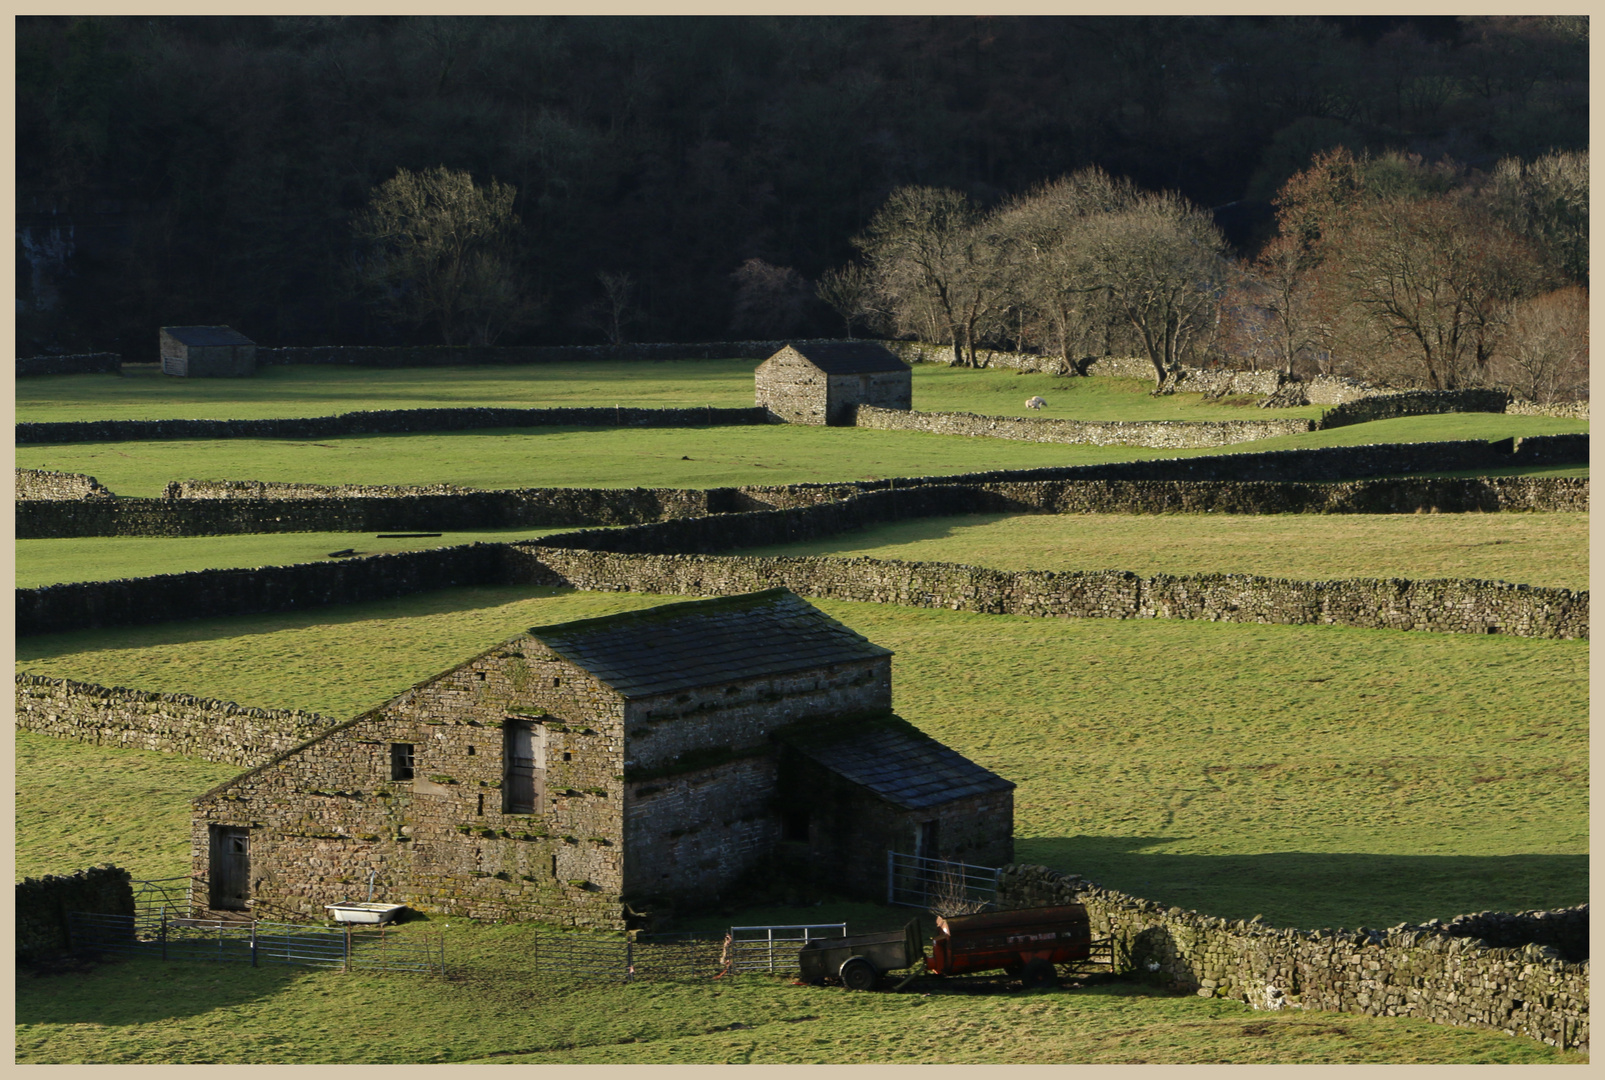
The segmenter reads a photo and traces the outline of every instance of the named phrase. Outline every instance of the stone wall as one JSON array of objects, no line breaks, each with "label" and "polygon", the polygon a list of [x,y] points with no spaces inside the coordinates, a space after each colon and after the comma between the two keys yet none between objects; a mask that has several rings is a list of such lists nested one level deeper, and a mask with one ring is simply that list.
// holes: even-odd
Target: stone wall
[{"label": "stone wall", "polygon": [[113,494],[93,477],[80,474],[17,468],[15,472],[15,500],[78,500],[92,498],[110,498]]},{"label": "stone wall", "polygon": [[259,364],[313,364],[392,368],[506,364],[510,365],[596,361],[651,361],[704,359],[764,359],[788,344],[835,341],[840,339],[751,340],[689,343],[634,343],[621,345],[557,346],[292,346],[258,349]]},{"label": "stone wall", "polygon": [[20,673],[15,675],[15,727],[58,738],[113,747],[174,753],[189,757],[253,767],[336,725],[334,719],[305,711],[249,708],[230,702],[178,694],[105,687],[87,683]]},{"label": "stone wall", "polygon": [[[1450,931],[1444,924],[1400,925],[1385,931],[1309,931],[1271,928],[1254,921],[1228,921],[1133,897],[1038,866],[1010,865],[999,874],[999,905],[1008,909],[1076,902],[1086,905],[1095,937],[1112,936],[1118,967],[1203,997],[1232,998],[1258,1009],[1300,1009],[1414,1017],[1448,1025],[1481,1027],[1532,1038],[1566,1049],[1588,1050],[1589,962],[1567,962],[1556,948],[1537,942],[1490,947],[1490,943]],[[1517,919],[1533,923],[1558,915],[1563,922],[1575,922],[1573,913],[1525,913]],[[1508,917],[1474,916],[1486,923]]]},{"label": "stone wall", "polygon": [[1557,638],[1588,638],[1588,592],[1472,580],[1355,579],[1314,582],[1235,574],[1141,576],[1125,571],[1066,572],[997,570],[955,564],[830,557],[768,558],[696,555],[664,555],[519,545],[533,572],[544,571],[579,589],[705,596],[735,594],[780,586],[810,597],[985,613],[1067,618],[1167,618],[1298,625],[1338,625],[1365,628]]},{"label": "stone wall", "polygon": [[1589,404],[1587,400],[1578,401],[1556,402],[1544,404],[1529,401],[1511,400],[1504,411],[1509,415],[1541,416],[1589,420]]},{"label": "stone wall", "polygon": [[26,878],[16,883],[15,948],[17,958],[26,960],[73,948],[66,917],[72,911],[131,917],[135,914],[130,872],[108,864],[77,871],[71,875],[47,875],[40,878]]},{"label": "stone wall", "polygon": [[1218,446],[1310,432],[1313,426],[1310,420],[1228,421],[1111,421],[1105,422],[975,415],[968,413],[937,413],[858,406],[855,426],[883,430],[909,430],[929,433],[986,437],[1035,442],[1182,448]]},{"label": "stone wall", "polygon": [[1411,391],[1380,394],[1355,399],[1325,411],[1315,426],[1319,430],[1408,416],[1474,412],[1504,413],[1509,398],[1503,391],[1478,389],[1449,391]]},{"label": "stone wall", "polygon": [[122,359],[118,353],[93,353],[55,356],[45,355],[16,359],[16,376],[85,374],[90,373],[119,373]]},{"label": "stone wall", "polygon": [[359,411],[329,416],[242,420],[220,419],[117,420],[28,422],[15,424],[16,444],[51,444],[153,440],[205,440],[229,438],[328,438],[336,436],[559,426],[624,427],[695,427],[764,424],[771,420],[760,408],[503,408],[451,408]]}]

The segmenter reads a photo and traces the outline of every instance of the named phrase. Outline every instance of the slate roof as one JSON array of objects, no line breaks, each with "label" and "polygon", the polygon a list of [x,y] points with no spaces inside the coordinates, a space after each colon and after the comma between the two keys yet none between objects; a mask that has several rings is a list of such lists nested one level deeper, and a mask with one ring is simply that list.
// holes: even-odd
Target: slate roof
[{"label": "slate roof", "polygon": [[164,332],[185,345],[199,347],[233,345],[251,345],[256,343],[249,338],[227,326],[174,326],[161,328]]},{"label": "slate roof", "polygon": [[531,636],[630,699],[892,655],[782,587],[754,593],[671,604],[639,611],[530,629]]},{"label": "slate roof", "polygon": [[795,749],[837,775],[903,808],[920,809],[986,793],[1013,789],[1017,785],[971,761],[903,721],[881,721],[825,736],[795,736],[786,740]]},{"label": "slate roof", "polygon": [[838,375],[906,371],[912,370],[893,353],[878,343],[861,341],[791,344],[791,348],[827,374]]}]

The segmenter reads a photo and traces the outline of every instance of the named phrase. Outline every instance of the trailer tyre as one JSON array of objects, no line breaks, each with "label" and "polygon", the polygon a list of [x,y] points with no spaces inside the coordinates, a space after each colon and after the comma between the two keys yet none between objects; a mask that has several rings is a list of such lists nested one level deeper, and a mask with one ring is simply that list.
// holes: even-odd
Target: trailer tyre
[{"label": "trailer tyre", "polygon": [[848,990],[867,991],[873,989],[879,979],[879,974],[871,963],[859,957],[855,957],[845,961],[840,970],[840,977],[843,984]]},{"label": "trailer tyre", "polygon": [[1056,970],[1050,961],[1043,959],[1034,959],[1026,964],[1021,974],[1022,985],[1028,989],[1039,989],[1053,987],[1059,985],[1059,978]]}]

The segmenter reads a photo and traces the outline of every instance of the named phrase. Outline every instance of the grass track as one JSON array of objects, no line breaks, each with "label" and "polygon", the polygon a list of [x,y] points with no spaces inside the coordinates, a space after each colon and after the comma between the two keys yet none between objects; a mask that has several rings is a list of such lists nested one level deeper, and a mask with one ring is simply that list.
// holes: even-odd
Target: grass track
[{"label": "grass track", "polygon": [[739,554],[774,556],[833,555],[963,563],[1007,570],[1130,570],[1144,575],[1230,572],[1309,580],[1363,577],[1468,577],[1587,590],[1589,527],[1587,513],[1510,514],[1372,515],[1079,514],[1065,515],[971,515],[903,521],[818,540],[740,550]]},{"label": "grass track", "polygon": [[63,582],[96,581],[213,569],[258,567],[327,561],[330,552],[351,549],[360,555],[419,550],[480,542],[501,542],[535,538],[567,529],[525,527],[520,529],[447,532],[435,538],[380,538],[374,533],[325,532],[186,537],[91,537],[21,540],[15,543],[16,588],[30,588]]},{"label": "grass track", "polygon": [[[1275,925],[1387,925],[1486,909],[1516,910],[1578,903],[1587,896],[1587,643],[1345,629],[1154,621],[1029,619],[822,601],[818,606],[896,652],[894,683],[898,711],[938,739],[1016,782],[1017,858],[1063,868],[1152,899],[1233,918],[1262,914]],[[452,591],[323,611],[222,619],[22,639],[17,648],[18,669],[105,683],[211,696],[264,707],[301,707],[345,718],[532,625],[650,605],[657,596],[501,588]],[[24,783],[18,806],[34,797]]]},{"label": "grass track", "polygon": [[1216,448],[1183,451],[1024,442],[950,435],[786,425],[683,429],[532,428],[387,436],[344,436],[312,442],[257,439],[145,441],[17,446],[16,466],[93,475],[118,495],[156,497],[172,479],[218,479],[368,484],[448,483],[489,489],[544,486],[697,488],[955,474],[996,469],[1020,469],[1326,446],[1461,439],[1489,439],[1587,430],[1587,422],[1494,414],[1461,414],[1398,419]]},{"label": "grass track", "polygon": [[[583,362],[533,365],[381,370],[317,365],[275,365],[262,368],[251,379],[175,379],[153,374],[131,377],[104,374],[30,377],[15,381],[18,421],[105,419],[246,419],[329,415],[349,411],[441,407],[587,407],[621,405],[629,407],[742,407],[754,404],[753,370],[763,358],[646,362]],[[927,411],[965,411],[991,415],[1029,415],[1099,420],[1130,419],[1256,419],[1320,415],[1320,406],[1266,411],[1251,408],[1251,398],[1234,399],[1236,404],[1210,402],[1194,392],[1152,397],[1150,381],[1099,377],[1079,379],[987,369],[973,370],[936,365],[913,366],[914,407]],[[1040,394],[1050,403],[1039,413],[1024,409],[1025,399]]]},{"label": "grass track", "polygon": [[[461,973],[449,984],[413,975],[383,977],[143,960],[114,963],[83,976],[18,977],[16,1061],[22,1062],[190,1063],[614,1063],[1129,1063],[1582,1062],[1586,1057],[1491,1032],[1356,1015],[1252,1012],[1239,1003],[1177,996],[1121,984],[1026,994],[855,994],[747,975],[725,982],[586,985],[536,978],[529,967],[528,926],[473,926],[454,920],[445,932],[448,961]],[[403,927],[403,933],[442,927],[439,920]]]}]

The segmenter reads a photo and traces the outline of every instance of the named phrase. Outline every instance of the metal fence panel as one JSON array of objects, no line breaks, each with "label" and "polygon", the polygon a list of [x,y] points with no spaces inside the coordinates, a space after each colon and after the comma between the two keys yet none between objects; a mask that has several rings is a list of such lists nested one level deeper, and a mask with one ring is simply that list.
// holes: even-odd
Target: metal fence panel
[{"label": "metal fence panel", "polygon": [[943,915],[967,914],[991,909],[996,905],[998,869],[959,862],[887,851],[887,904],[918,907]]},{"label": "metal fence panel", "polygon": [[731,927],[726,942],[728,971],[733,974],[746,973],[786,974],[800,971],[798,955],[801,948],[811,940],[846,936],[846,923],[828,924],[803,924],[768,926]]}]

